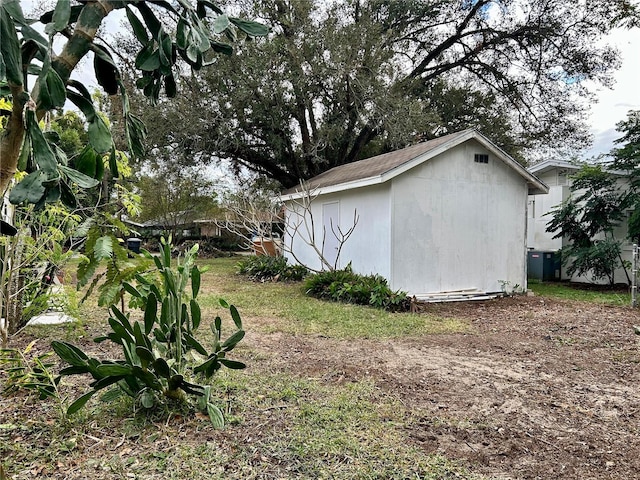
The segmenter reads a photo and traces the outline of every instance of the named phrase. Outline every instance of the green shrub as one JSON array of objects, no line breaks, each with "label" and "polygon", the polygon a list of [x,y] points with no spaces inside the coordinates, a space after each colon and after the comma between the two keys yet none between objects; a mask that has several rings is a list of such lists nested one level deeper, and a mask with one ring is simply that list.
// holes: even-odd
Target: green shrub
[{"label": "green shrub", "polygon": [[336,270],[317,273],[306,278],[305,283],[306,293],[314,297],[339,302],[367,305],[377,308],[381,308],[391,311],[407,311],[411,305],[405,291],[392,291],[389,287],[386,279],[379,275],[371,275],[365,276],[354,273],[350,266],[342,270]]},{"label": "green shrub", "polygon": [[185,239],[178,246],[179,251],[184,252],[188,251],[191,247],[197,243],[199,247],[198,253],[200,258],[211,258],[233,256],[235,252],[242,250],[242,248],[238,241],[230,238],[221,238],[215,237],[213,238]]},{"label": "green shrub", "polygon": [[233,369],[245,368],[243,363],[228,359],[226,355],[241,341],[245,334],[237,308],[220,299],[221,306],[229,309],[236,331],[223,341],[221,329],[222,320],[218,315],[210,326],[213,336],[213,352],[209,353],[195,337],[201,322],[201,310],[197,300],[200,287],[200,271],[195,264],[197,245],[187,252],[182,262],[178,260],[176,267],[171,266],[171,244],[163,242],[160,255],[153,257],[147,252],[143,252],[156,263],[157,277],[137,275],[138,287],[125,283],[124,289],[138,300],[144,311],[144,322],[133,321],[115,306],[111,306],[110,331],[106,336],[96,338],[95,342],[110,341],[122,347],[124,359],[115,361],[92,358],[78,348],[65,342],[52,341],[52,347],[58,356],[71,365],[61,371],[60,375],[90,374],[94,380],[90,385],[91,390],[79,398],[68,407],[67,414],[71,414],[82,408],[93,395],[106,387],[117,386],[107,397],[114,398],[120,394],[127,394],[147,409],[173,400],[188,401],[187,394],[197,398],[197,406],[208,414],[215,427],[222,427],[224,423],[222,412],[211,400],[211,387],[192,383],[194,377],[201,375],[208,379],[223,366]]},{"label": "green shrub", "polygon": [[252,256],[246,257],[237,264],[237,270],[239,274],[244,275],[254,280],[260,281],[271,280],[300,281],[306,277],[309,272],[304,266],[298,265],[288,265],[285,257],[280,256],[274,257],[261,255],[263,256]]}]

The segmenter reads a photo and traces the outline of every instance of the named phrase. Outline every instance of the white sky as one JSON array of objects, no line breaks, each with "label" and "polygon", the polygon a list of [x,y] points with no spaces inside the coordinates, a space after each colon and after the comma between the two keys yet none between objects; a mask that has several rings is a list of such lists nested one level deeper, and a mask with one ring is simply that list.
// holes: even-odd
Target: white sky
[{"label": "white sky", "polygon": [[615,124],[625,119],[628,111],[634,109],[640,109],[640,28],[616,31],[610,38],[611,43],[621,51],[622,66],[615,74],[616,82],[612,89],[601,89],[597,92],[598,103],[592,105],[590,119],[591,132],[594,138],[594,143],[591,149],[585,152],[585,157],[593,156],[602,153],[607,153],[614,147],[613,140],[621,136],[615,129]]}]

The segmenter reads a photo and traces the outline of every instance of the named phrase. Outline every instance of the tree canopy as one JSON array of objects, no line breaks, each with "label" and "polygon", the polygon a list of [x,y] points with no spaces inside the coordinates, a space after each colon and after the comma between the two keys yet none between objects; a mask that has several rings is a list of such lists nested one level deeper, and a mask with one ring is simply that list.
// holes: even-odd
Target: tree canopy
[{"label": "tree canopy", "polygon": [[147,115],[163,119],[150,135],[151,144],[174,144],[187,160],[224,158],[280,181],[286,187],[338,165],[468,127],[478,127],[511,154],[521,157],[537,147],[581,147],[589,140],[583,120],[588,101],[587,81],[607,86],[618,63],[618,53],[600,40],[613,28],[635,24],[638,6],[626,0],[583,2],[564,0],[332,0],[246,0],[230,2],[244,15],[261,19],[273,28],[270,36],[256,40],[249,55],[222,59],[200,77],[183,78],[181,83],[189,92],[177,110],[168,104],[147,111]]},{"label": "tree canopy", "polygon": [[215,190],[215,183],[191,168],[179,168],[166,163],[158,169],[151,175],[142,175],[137,184],[141,199],[141,211],[139,221],[148,221],[152,220],[158,222],[171,232],[173,238],[177,240],[181,238],[179,228],[195,220],[205,218],[215,218],[220,211]]},{"label": "tree canopy", "polygon": [[614,142],[618,146],[611,151],[613,159],[612,168],[628,172],[632,181],[631,184],[635,193],[640,195],[640,111],[636,110],[632,110],[628,112],[626,119],[617,123],[615,129],[624,134]]},{"label": "tree canopy", "polygon": [[628,236],[636,242],[640,244],[640,111],[636,110],[632,110],[627,113],[627,118],[617,124],[617,130],[624,135],[614,142],[619,146],[613,149],[611,153],[613,158],[612,169],[623,172],[627,175],[628,181],[628,187],[624,193],[624,202],[632,209],[628,224]]},{"label": "tree canopy", "polygon": [[590,275],[593,280],[607,279],[612,286],[615,282],[615,269],[622,267],[627,269],[621,255],[622,238],[616,238],[615,229],[625,218],[628,206],[628,197],[618,181],[618,175],[613,174],[600,165],[583,164],[578,172],[572,176],[571,195],[560,205],[550,213],[552,217],[547,226],[547,231],[556,233],[553,238],[565,238],[569,243],[561,249],[563,262],[567,267],[567,275]]}]

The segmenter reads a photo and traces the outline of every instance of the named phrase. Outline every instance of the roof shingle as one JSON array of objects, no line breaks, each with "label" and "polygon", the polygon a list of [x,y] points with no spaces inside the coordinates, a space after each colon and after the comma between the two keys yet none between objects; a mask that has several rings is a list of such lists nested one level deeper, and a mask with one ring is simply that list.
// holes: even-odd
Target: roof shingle
[{"label": "roof shingle", "polygon": [[[401,149],[340,166],[335,167],[309,180],[305,184],[309,190],[351,182],[384,174],[421,155],[428,152],[449,141],[468,132],[465,130],[434,139]],[[294,193],[300,190],[298,185],[283,192],[283,195]]]},{"label": "roof shingle", "polygon": [[438,155],[446,150],[471,139],[475,139],[483,145],[499,159],[515,171],[527,181],[530,194],[548,193],[548,187],[526,169],[475,129],[467,129],[395,151],[336,167],[306,181],[303,187],[299,185],[282,192],[281,198],[292,199],[301,196],[306,192],[329,193],[386,181],[398,175],[420,163]]}]

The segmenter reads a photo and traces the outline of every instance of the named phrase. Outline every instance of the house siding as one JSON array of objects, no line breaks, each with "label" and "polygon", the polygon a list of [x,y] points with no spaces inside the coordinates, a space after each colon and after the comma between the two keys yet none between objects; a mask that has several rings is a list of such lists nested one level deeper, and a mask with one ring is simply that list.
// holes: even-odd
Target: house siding
[{"label": "house siding", "polygon": [[528,228],[529,232],[527,245],[529,249],[544,251],[556,251],[563,247],[563,238],[553,239],[554,234],[546,231],[547,225],[551,218],[547,213],[559,206],[562,202],[568,198],[570,194],[570,178],[559,174],[557,169],[539,175],[539,178],[549,186],[549,193],[545,195],[530,195],[528,205]]}]

